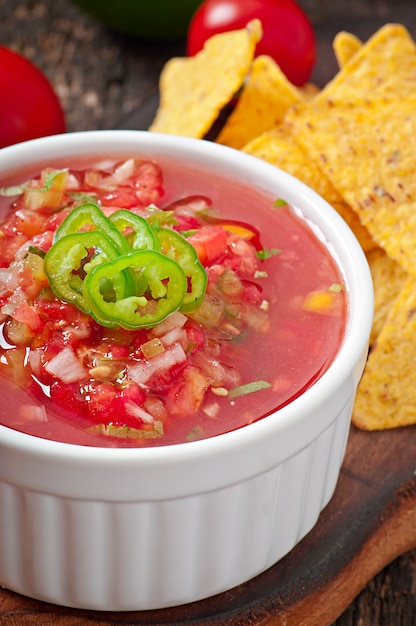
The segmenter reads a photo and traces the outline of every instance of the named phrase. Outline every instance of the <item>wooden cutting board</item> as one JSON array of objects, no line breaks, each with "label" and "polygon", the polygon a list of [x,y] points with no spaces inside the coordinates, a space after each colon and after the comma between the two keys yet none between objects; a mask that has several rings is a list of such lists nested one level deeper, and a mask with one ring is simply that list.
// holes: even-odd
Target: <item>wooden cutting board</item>
[{"label": "wooden cutting board", "polygon": [[119,613],[103,613],[63,608],[29,599],[5,590],[0,591],[0,626],[24,626],[56,624],[60,626],[85,625],[113,626],[117,624],[151,625],[246,626],[252,625],[295,626],[329,626],[340,615],[369,580],[395,557],[416,546],[416,426],[389,431],[366,433],[353,427],[339,481],[333,498],[321,515],[316,526],[292,552],[270,569],[247,583],[230,591],[197,603],[158,611]]}]

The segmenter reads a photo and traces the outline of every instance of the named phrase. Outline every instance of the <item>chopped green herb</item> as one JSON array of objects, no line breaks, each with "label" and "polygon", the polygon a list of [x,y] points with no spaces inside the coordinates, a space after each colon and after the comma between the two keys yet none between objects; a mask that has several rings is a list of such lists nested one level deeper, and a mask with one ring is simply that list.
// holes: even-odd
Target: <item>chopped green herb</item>
[{"label": "chopped green herb", "polygon": [[269,249],[266,248],[261,250],[257,251],[257,256],[260,260],[264,260],[273,256],[281,253],[280,249],[273,248],[269,250]]},{"label": "chopped green herb", "polygon": [[62,169],[60,170],[53,170],[48,173],[45,178],[45,183],[43,189],[44,190],[49,190],[51,189],[56,178],[58,176],[68,171],[67,169]]},{"label": "chopped green herb", "polygon": [[44,258],[46,254],[44,251],[36,246],[31,245],[28,249],[28,253],[34,254],[42,258]]},{"label": "chopped green herb", "polygon": [[150,225],[151,224],[153,228],[157,229],[158,227],[169,226],[173,226],[177,224],[177,220],[174,216],[174,212],[170,210],[162,210],[152,205],[149,205],[146,210],[146,218]]},{"label": "chopped green herb", "polygon": [[72,192],[67,194],[72,198],[78,202],[76,203],[80,205],[85,204],[97,204],[97,199],[95,194],[90,194],[83,192]]},{"label": "chopped green herb", "polygon": [[186,440],[189,441],[193,441],[201,439],[204,437],[204,432],[202,428],[198,425],[194,425],[196,426],[186,435]]},{"label": "chopped green herb", "polygon": [[346,288],[345,287],[343,284],[337,283],[335,283],[330,286],[329,291],[333,292],[337,292],[337,293],[342,291]]},{"label": "chopped green herb", "polygon": [[277,208],[283,206],[287,206],[288,202],[283,199],[279,198],[275,200],[274,205],[273,203],[274,208]]},{"label": "chopped green herb", "polygon": [[263,380],[257,380],[259,381],[254,381],[234,388],[229,391],[228,398],[235,398],[240,396],[245,395],[264,389],[271,387],[271,383]]},{"label": "chopped green herb", "polygon": [[119,438],[140,439],[148,439],[160,437],[164,435],[163,423],[159,421],[155,421],[153,425],[154,427],[152,430],[136,429],[132,427],[124,426],[120,426],[112,424],[98,424],[88,429],[90,432]]}]

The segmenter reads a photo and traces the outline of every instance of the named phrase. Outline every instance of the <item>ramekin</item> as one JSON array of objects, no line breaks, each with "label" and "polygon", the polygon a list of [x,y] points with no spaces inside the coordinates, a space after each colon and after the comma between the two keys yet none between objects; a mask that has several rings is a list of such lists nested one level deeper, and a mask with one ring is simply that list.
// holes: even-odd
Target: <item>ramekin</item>
[{"label": "ramekin", "polygon": [[86,447],[43,440],[0,426],[0,585],[22,594],[61,605],[86,609],[119,611],[156,609],[193,602],[230,589],[261,573],[282,558],[310,531],[334,492],[345,451],[355,393],[366,360],[373,309],[372,281],[364,254],[348,226],[324,200],[298,180],[268,164],[243,153],[209,142],[137,131],[90,131],[40,139],[0,150],[0,176],[50,158],[137,152],[153,157],[172,156],[192,162],[194,166],[240,180],[277,194],[299,208],[326,238],[344,276],[349,298],[349,312],[344,340],[332,365],[312,387],[290,404],[271,415],[239,430],[201,441],[149,449],[118,449]]}]

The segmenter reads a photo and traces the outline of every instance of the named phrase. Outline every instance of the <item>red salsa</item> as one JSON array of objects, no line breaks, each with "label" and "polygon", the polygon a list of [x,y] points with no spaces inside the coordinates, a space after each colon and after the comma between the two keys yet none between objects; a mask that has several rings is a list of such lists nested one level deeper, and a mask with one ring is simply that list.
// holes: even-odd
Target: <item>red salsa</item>
[{"label": "red salsa", "polygon": [[173,160],[152,161],[130,157],[80,164],[53,163],[34,173],[0,183],[2,225],[0,229],[0,424],[39,437],[82,445],[132,447],[174,444],[209,437],[239,428],[267,415],[297,397],[323,374],[334,358],[342,340],[346,322],[347,298],[339,268],[325,245],[301,216],[281,198],[271,198],[252,187],[185,168]]}]

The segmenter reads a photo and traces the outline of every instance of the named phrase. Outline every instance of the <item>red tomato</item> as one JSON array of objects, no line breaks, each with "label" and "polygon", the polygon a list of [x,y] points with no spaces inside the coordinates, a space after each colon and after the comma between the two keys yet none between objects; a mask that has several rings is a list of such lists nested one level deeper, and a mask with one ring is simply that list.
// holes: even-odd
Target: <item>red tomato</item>
[{"label": "red tomato", "polygon": [[192,56],[202,49],[205,41],[212,36],[218,33],[243,28],[251,19],[258,18],[262,22],[263,30],[263,39],[257,44],[256,55],[265,54],[271,56],[292,83],[299,86],[308,81],[312,72],[316,59],[316,44],[314,30],[307,16],[294,0],[205,0],[197,10],[193,17],[188,31],[187,48],[188,55]]},{"label": "red tomato", "polygon": [[60,102],[52,87],[42,72],[25,57],[0,45],[0,148],[23,141],[39,137],[65,132],[65,118]]}]

